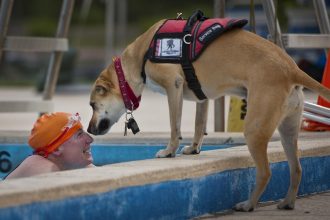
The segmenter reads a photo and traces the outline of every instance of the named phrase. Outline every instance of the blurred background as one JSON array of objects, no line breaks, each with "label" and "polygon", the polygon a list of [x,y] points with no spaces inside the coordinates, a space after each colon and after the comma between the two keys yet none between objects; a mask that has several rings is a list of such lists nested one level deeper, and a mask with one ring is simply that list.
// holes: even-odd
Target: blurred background
[{"label": "blurred background", "polygon": [[[88,108],[88,96],[91,86],[102,69],[106,67],[113,55],[119,55],[128,44],[145,31],[153,24],[162,18],[175,18],[178,12],[182,12],[184,18],[188,18],[196,9],[202,10],[206,16],[211,17],[216,13],[214,8],[215,0],[151,0],[76,0],[75,3],[68,35],[69,43],[69,51],[64,53],[56,90],[56,94],[73,93],[85,94],[85,107],[72,106],[78,108]],[[22,91],[16,96],[24,96],[25,91],[35,94],[42,94],[50,57],[49,53],[4,52],[2,56],[0,67],[0,88],[14,87],[16,91]],[[51,37],[55,36],[61,8],[63,1],[28,0],[15,0],[8,29],[8,36],[30,36]],[[279,0],[277,5],[279,19],[283,33],[319,33],[319,30],[313,8],[312,1],[306,0]],[[297,50],[291,49],[287,51],[302,69],[317,80],[321,81],[325,60],[324,50],[319,49]],[[225,17],[249,18],[250,8],[250,0],[231,0],[226,2]],[[268,33],[265,14],[262,7],[261,0],[255,0],[256,33],[267,39]],[[1,99],[6,97],[6,92],[0,90]],[[87,112],[86,121],[90,116],[91,112]],[[193,130],[193,121],[188,130]],[[330,0],[326,0],[327,6],[330,6]],[[29,90],[20,90],[16,88],[27,88]],[[248,25],[244,28],[249,29]]]},{"label": "blurred background", "polygon": [[[119,55],[126,46],[158,20],[165,18],[175,18],[177,12],[182,12],[186,19],[195,9],[200,9],[208,16],[212,16],[214,12],[214,0],[168,0],[164,1],[158,0],[120,0],[114,1],[114,9],[107,9],[107,0],[76,0],[69,31],[69,42],[70,50],[64,54],[58,85],[73,84],[90,84],[96,79],[101,69],[105,67],[112,55]],[[58,21],[61,8],[62,1],[31,0],[27,1],[21,0],[15,0],[13,11],[8,30],[8,36],[34,36],[51,37],[55,36]],[[13,52],[5,52],[1,64],[0,85],[33,85],[41,92],[49,59],[49,54]],[[287,0],[278,2],[278,15],[283,32],[298,33],[319,33],[319,31],[313,9],[312,1],[304,0]],[[324,50],[292,50],[288,51],[300,65],[309,73],[319,79],[325,61]],[[249,0],[232,0],[226,2],[226,16],[245,18],[249,19]],[[265,16],[262,10],[262,5],[255,0],[256,20],[256,33],[266,38],[268,33]],[[108,18],[113,19],[113,33],[107,33],[109,23]],[[107,43],[112,45],[113,51],[106,51]],[[107,36],[114,38],[107,40]],[[112,13],[109,17],[108,13]]]}]

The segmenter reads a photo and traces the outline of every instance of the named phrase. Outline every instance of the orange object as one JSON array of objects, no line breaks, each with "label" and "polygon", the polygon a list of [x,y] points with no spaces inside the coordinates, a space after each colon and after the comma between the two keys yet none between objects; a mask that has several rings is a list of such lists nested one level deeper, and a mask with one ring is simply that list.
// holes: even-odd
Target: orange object
[{"label": "orange object", "polygon": [[[329,49],[328,56],[324,71],[322,79],[322,83],[325,87],[330,88],[330,63],[328,61],[329,61],[330,51]],[[330,102],[327,101],[320,96],[318,98],[317,104],[325,107],[330,108]]]},{"label": "orange object", "polygon": [[[304,119],[302,125],[302,129],[308,131],[330,131],[330,125],[328,125],[310,120],[308,119]],[[330,88],[330,64],[329,60],[330,54],[330,50],[329,50],[327,58],[327,60],[323,74],[322,81],[322,83],[325,87]],[[327,101],[320,96],[318,98],[317,104],[325,107],[330,108],[330,102]]]},{"label": "orange object", "polygon": [[330,126],[322,123],[317,122],[307,119],[303,119],[302,124],[301,126],[303,130],[308,131],[330,131]]},{"label": "orange object", "polygon": [[58,147],[71,137],[78,129],[82,128],[82,125],[80,121],[80,117],[78,113],[74,115],[69,113],[59,112],[48,114],[42,115],[35,123],[30,135],[28,143],[31,147],[35,149],[35,153],[48,158],[48,155],[58,149]]}]

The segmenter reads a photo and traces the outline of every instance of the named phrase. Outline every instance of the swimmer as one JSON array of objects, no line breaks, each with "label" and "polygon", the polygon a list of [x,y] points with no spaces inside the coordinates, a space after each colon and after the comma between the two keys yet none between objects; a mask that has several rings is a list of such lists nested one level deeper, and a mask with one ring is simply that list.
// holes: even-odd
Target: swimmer
[{"label": "swimmer", "polygon": [[93,164],[93,158],[91,152],[91,148],[90,144],[93,142],[93,138],[83,130],[80,117],[78,113],[74,115],[72,114],[61,112],[55,112],[57,113],[46,114],[42,115],[35,123],[30,135],[28,143],[34,150],[34,154],[28,157],[13,171],[4,179],[8,179],[32,176],[45,173],[91,167],[95,167]]}]

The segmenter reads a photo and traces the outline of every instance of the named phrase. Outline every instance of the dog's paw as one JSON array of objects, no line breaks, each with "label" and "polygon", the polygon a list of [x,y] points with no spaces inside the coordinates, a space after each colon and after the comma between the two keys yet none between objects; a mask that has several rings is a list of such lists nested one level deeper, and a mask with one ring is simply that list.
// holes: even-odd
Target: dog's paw
[{"label": "dog's paw", "polygon": [[199,154],[200,152],[200,150],[193,148],[195,147],[189,146],[184,146],[181,152],[183,154],[189,155],[194,154]]},{"label": "dog's paw", "polygon": [[278,209],[287,210],[293,210],[295,205],[294,200],[293,202],[289,202],[289,201],[285,199],[286,200],[281,201],[277,206]]},{"label": "dog's paw", "polygon": [[254,207],[252,203],[248,200],[249,201],[246,201],[236,204],[234,208],[233,208],[235,211],[250,212],[254,210]]},{"label": "dog's paw", "polygon": [[156,155],[157,158],[168,158],[175,157],[175,151],[174,153],[171,151],[164,149],[166,150],[159,150]]}]

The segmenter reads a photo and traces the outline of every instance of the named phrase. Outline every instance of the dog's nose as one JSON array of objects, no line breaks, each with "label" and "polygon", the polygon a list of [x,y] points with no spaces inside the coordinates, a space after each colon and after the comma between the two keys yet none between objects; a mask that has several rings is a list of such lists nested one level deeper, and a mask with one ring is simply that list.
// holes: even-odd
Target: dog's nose
[{"label": "dog's nose", "polygon": [[90,125],[89,124],[87,131],[88,133],[92,133],[92,130]]},{"label": "dog's nose", "polygon": [[93,120],[90,120],[87,130],[87,132],[94,135],[98,135],[99,132],[97,127]]},{"label": "dog's nose", "polygon": [[108,119],[102,119],[99,124],[98,129],[99,133],[104,133],[104,131],[108,130],[110,125],[110,120]]},{"label": "dog's nose", "polygon": [[88,133],[93,134],[94,134],[95,136],[96,132],[95,130],[97,130],[93,128],[95,128],[91,123],[90,121],[88,128],[87,127],[87,131]]}]

